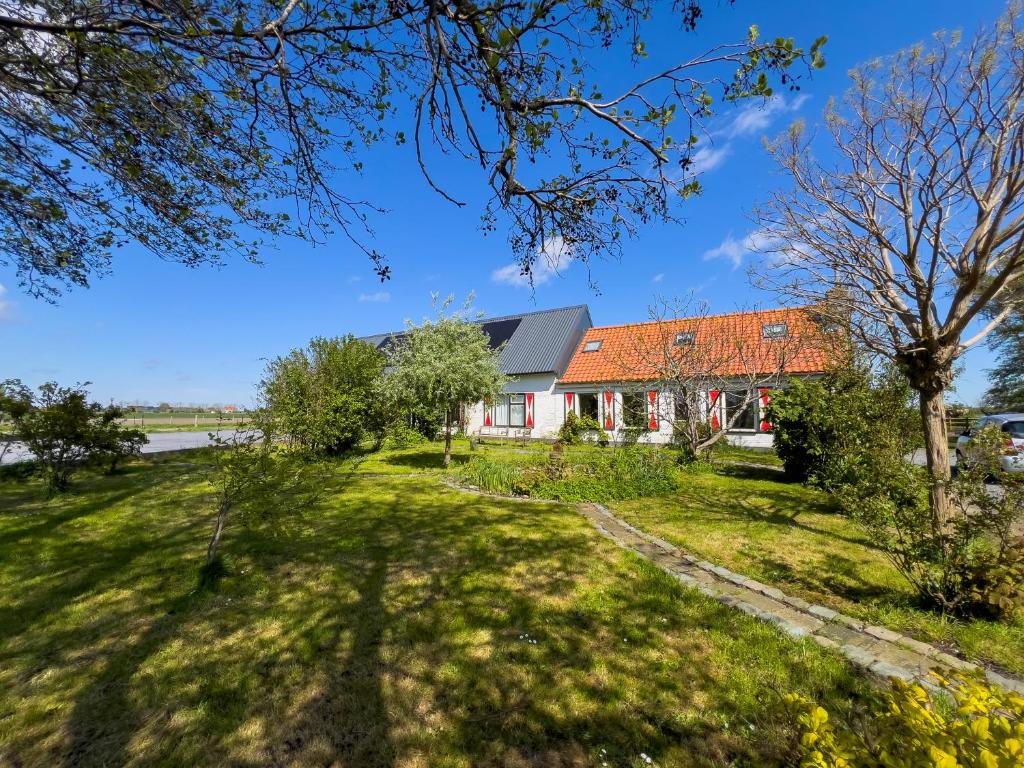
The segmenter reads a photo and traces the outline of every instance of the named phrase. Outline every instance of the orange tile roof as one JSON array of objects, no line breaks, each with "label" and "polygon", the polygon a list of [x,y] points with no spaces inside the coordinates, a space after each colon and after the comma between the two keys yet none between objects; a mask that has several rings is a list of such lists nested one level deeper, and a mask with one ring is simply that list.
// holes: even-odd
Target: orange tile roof
[{"label": "orange tile roof", "polygon": [[[836,348],[835,334],[826,334],[816,320],[814,307],[800,307],[675,319],[663,321],[590,328],[582,338],[560,384],[630,381],[655,381],[663,378],[669,355],[678,355],[677,360],[688,354],[702,361],[692,363],[711,369],[715,376],[740,376],[754,373],[769,374],[776,370],[783,354],[785,372],[793,374],[823,372],[834,355]],[[788,337],[783,340],[763,339],[762,326],[772,323],[787,323]],[[672,342],[679,331],[694,331],[697,338],[693,347],[675,347]],[[599,340],[603,343],[598,351],[583,352],[586,343]]]}]

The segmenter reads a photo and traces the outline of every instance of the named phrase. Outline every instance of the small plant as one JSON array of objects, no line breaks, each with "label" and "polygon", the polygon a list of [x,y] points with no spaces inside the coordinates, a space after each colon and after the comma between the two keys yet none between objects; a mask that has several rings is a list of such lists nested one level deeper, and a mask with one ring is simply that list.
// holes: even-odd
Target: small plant
[{"label": "small plant", "polygon": [[385,443],[388,447],[399,449],[404,449],[427,443],[428,439],[418,430],[401,421],[390,428]]},{"label": "small plant", "polygon": [[786,706],[800,733],[797,750],[803,768],[897,768],[974,766],[988,768],[1009,768],[1024,764],[1024,697],[989,684],[980,677],[957,676],[949,679],[936,675],[936,680],[953,699],[953,709],[937,706],[922,685],[895,680],[889,690],[875,701],[869,718],[857,721],[853,728],[835,724],[825,709],[800,695],[790,694],[785,697]]},{"label": "small plant", "polygon": [[[999,459],[1005,447],[1005,436],[996,430],[986,430],[975,436],[971,464],[960,471],[950,486],[950,504],[958,512],[943,526],[936,526],[928,502],[928,479],[925,471],[908,463],[896,449],[860,453],[851,467],[851,481],[835,494],[842,508],[858,521],[899,571],[914,586],[924,603],[958,616],[997,618],[1010,616],[1024,606],[1024,546],[1019,533],[1024,517],[1024,480],[1000,470]],[[993,475],[1002,475],[1001,492],[993,492],[984,480]]]},{"label": "small plant", "polygon": [[280,526],[287,513],[311,507],[318,500],[322,485],[310,477],[310,465],[300,460],[301,456],[276,442],[267,420],[256,417],[253,425],[238,430],[226,439],[211,432],[211,437],[216,447],[217,469],[211,480],[216,492],[216,513],[213,532],[209,541],[205,563],[200,574],[200,585],[207,586],[226,570],[219,561],[222,539],[230,520],[236,519],[249,525],[260,523],[274,523]]},{"label": "small plant", "polygon": [[608,445],[608,436],[597,420],[589,416],[577,416],[574,411],[569,411],[558,433],[560,442],[565,445],[573,445],[588,441],[594,441],[602,445]]}]

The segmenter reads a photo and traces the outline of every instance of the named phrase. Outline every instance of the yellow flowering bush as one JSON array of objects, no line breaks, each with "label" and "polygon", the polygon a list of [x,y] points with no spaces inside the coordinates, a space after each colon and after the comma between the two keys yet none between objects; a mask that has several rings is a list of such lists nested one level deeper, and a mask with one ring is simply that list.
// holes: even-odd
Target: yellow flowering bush
[{"label": "yellow flowering bush", "polygon": [[809,768],[1017,768],[1024,766],[1024,697],[991,685],[982,678],[961,676],[946,678],[935,675],[938,682],[951,695],[951,705],[947,707],[937,703],[920,684],[894,681],[891,688],[880,698],[876,710],[859,730],[834,723],[825,709],[797,694],[788,694],[786,704],[801,730],[799,745],[800,765]]}]

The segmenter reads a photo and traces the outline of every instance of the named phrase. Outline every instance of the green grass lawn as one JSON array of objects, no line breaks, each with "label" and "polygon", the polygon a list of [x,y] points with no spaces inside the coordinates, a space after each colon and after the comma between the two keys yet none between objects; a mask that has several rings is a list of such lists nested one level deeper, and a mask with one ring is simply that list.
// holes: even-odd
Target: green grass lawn
[{"label": "green grass lawn", "polygon": [[437,476],[440,454],[437,445],[374,456],[337,466],[321,505],[294,519],[281,536],[260,529],[230,528],[223,547],[230,571],[213,592],[196,590],[197,573],[213,519],[202,450],[169,458],[135,460],[121,477],[76,476],[73,493],[46,502],[37,484],[0,483],[0,766],[294,765],[299,766],[641,766],[643,752],[661,766],[779,764],[792,734],[779,710],[779,695],[792,689],[811,696],[841,716],[860,700],[867,684],[837,656],[699,595],[601,537],[569,506],[486,499],[447,489]]},{"label": "green grass lawn", "polygon": [[673,497],[616,502],[610,505],[622,518],[690,552],[798,596],[907,633],[924,640],[961,649],[968,657],[996,665],[1024,675],[1024,618],[1011,622],[959,621],[917,608],[909,585],[852,521],[835,513],[824,493],[783,481],[779,473],[736,466],[711,474],[684,474],[679,492]]}]

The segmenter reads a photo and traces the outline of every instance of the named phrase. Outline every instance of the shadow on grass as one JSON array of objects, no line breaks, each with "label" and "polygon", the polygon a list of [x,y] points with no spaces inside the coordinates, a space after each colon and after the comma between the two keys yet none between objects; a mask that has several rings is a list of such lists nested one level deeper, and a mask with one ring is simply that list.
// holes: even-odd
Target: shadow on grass
[{"label": "shadow on grass", "polygon": [[[333,764],[387,768],[399,762],[560,765],[635,762],[642,751],[661,764],[770,764],[784,761],[773,691],[798,690],[840,710],[861,684],[838,662],[823,663],[819,650],[800,651],[768,627],[690,592],[650,565],[618,552],[568,508],[481,499],[441,488],[432,480],[355,478],[335,482],[324,506],[295,521],[291,535],[273,537],[257,529],[231,528],[224,546],[235,562],[214,593],[190,594],[212,513],[164,498],[162,480],[145,486],[160,502],[144,516],[126,512],[110,523],[108,547],[52,529],[39,534],[69,566],[17,596],[24,620],[0,648],[0,656],[16,666],[12,696],[45,721],[20,720],[12,708],[10,762],[88,766],[137,764]],[[58,626],[39,611],[49,600],[56,612],[82,595],[104,599]],[[18,562],[3,571],[11,579],[32,566]]]},{"label": "shadow on grass", "polygon": [[[443,447],[433,446],[419,451],[404,452],[385,456],[380,460],[385,464],[413,469],[443,469]],[[453,453],[451,457],[451,465],[455,466],[464,464],[469,461],[470,456],[466,454],[459,454]]]}]

